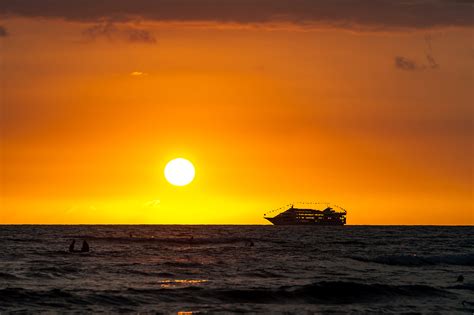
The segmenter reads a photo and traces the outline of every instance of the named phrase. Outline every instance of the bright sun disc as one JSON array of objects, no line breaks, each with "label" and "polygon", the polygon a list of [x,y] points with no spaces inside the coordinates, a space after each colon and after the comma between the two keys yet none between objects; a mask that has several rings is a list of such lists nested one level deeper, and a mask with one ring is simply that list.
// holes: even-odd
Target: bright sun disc
[{"label": "bright sun disc", "polygon": [[173,185],[178,186],[184,186],[192,182],[195,176],[195,168],[191,162],[183,158],[177,158],[168,162],[164,170],[164,174],[167,181]]}]

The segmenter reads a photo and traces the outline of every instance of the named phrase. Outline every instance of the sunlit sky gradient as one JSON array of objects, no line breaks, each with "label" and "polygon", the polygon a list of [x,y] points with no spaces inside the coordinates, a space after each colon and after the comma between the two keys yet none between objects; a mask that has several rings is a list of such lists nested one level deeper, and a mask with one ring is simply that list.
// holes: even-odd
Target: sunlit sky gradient
[{"label": "sunlit sky gradient", "polygon": [[[5,0],[0,3],[1,180],[0,223],[185,223],[266,224],[263,213],[294,201],[328,201],[348,209],[348,224],[474,224],[473,189],[473,80],[474,60],[472,4],[461,1],[372,1],[238,0],[126,1],[77,1]],[[168,160],[184,156],[196,166],[195,182],[183,188],[169,185],[162,173]]]}]

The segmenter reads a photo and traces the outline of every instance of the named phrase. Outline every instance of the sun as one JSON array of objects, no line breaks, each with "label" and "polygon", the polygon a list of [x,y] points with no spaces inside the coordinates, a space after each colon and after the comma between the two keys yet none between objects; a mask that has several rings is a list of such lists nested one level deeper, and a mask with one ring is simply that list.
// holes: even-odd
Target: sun
[{"label": "sun", "polygon": [[191,162],[183,158],[177,158],[168,162],[164,170],[164,174],[167,181],[171,184],[177,186],[183,186],[187,185],[192,182],[195,176],[195,168]]}]

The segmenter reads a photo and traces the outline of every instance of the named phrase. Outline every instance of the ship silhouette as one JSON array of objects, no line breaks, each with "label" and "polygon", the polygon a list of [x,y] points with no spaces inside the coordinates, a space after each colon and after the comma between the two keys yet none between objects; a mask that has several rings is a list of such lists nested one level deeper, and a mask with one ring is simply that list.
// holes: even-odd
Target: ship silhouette
[{"label": "ship silhouette", "polygon": [[269,221],[275,225],[337,225],[341,226],[346,224],[346,219],[347,211],[339,207],[338,211],[334,210],[333,208],[328,206],[323,210],[312,209],[296,208],[292,204],[289,209],[273,217],[267,217],[265,213],[264,218]]}]

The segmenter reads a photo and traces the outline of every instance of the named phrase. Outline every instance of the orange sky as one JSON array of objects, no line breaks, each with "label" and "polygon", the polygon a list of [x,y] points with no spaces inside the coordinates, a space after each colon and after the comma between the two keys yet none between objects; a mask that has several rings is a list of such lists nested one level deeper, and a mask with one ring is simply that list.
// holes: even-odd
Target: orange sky
[{"label": "orange sky", "polygon": [[[294,201],[328,201],[348,208],[348,224],[474,224],[473,189],[473,92],[474,48],[472,44],[472,25],[412,25],[405,21],[374,30],[374,21],[367,22],[371,29],[357,28],[336,27],[327,22],[304,28],[293,21],[257,24],[234,17],[235,23],[214,21],[174,21],[170,18],[146,16],[139,22],[121,21],[103,25],[93,17],[75,18],[63,13],[42,17],[0,5],[1,93],[1,177],[0,223],[145,223],[266,224],[262,213]],[[186,157],[196,166],[196,180],[187,187],[174,187],[163,178],[163,166],[173,157]]]}]

